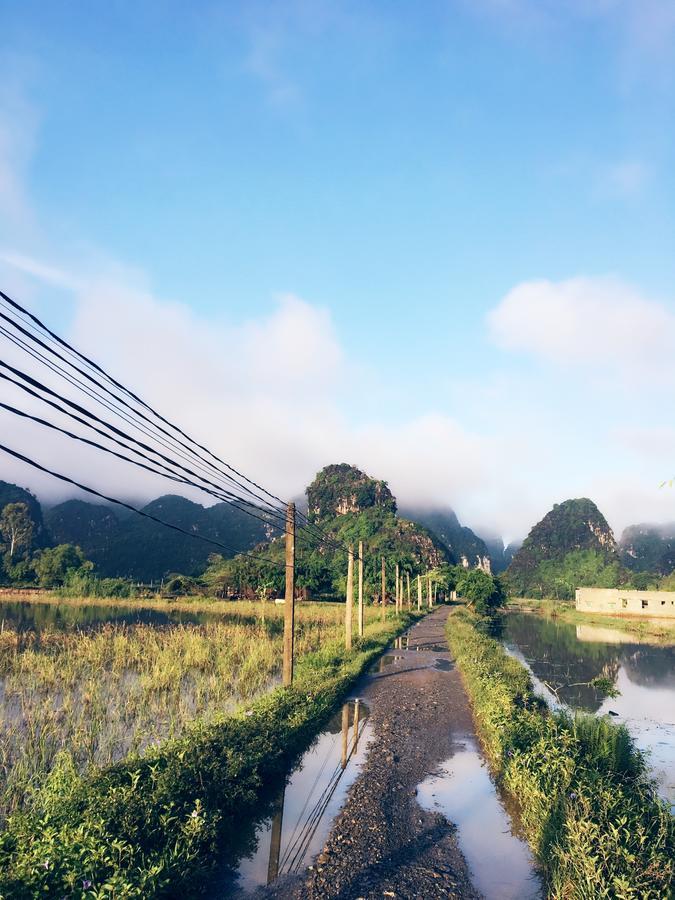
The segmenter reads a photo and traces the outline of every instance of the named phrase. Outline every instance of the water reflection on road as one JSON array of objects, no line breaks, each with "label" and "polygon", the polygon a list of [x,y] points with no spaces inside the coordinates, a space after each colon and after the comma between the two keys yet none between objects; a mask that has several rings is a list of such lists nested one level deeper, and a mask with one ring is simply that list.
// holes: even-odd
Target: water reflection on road
[{"label": "water reflection on road", "polygon": [[354,698],[345,704],[306,752],[277,799],[273,814],[257,825],[253,851],[237,863],[235,877],[228,876],[220,893],[214,893],[214,897],[247,897],[259,887],[272,883],[279,877],[303,872],[324,846],[334,819],[343,805],[347,792],[360,772],[371,735],[366,704]]},{"label": "water reflection on road", "polygon": [[[615,721],[625,723],[639,748],[647,752],[652,774],[656,778],[661,795],[675,806],[675,646],[646,644],[620,629],[571,624],[533,614],[509,613],[506,617],[505,642],[508,649],[528,665],[541,691],[552,704],[559,702],[571,708],[599,714],[614,714]],[[620,692],[619,697],[607,698],[589,684],[597,676],[608,676]]]},{"label": "water reflection on road", "polygon": [[418,786],[418,801],[425,810],[440,812],[457,825],[459,844],[471,872],[472,882],[487,900],[534,900],[543,896],[541,884],[535,870],[534,860],[526,843],[514,832],[513,821],[501,801],[473,737],[465,736],[459,749],[442,766],[440,772],[429,777]]}]

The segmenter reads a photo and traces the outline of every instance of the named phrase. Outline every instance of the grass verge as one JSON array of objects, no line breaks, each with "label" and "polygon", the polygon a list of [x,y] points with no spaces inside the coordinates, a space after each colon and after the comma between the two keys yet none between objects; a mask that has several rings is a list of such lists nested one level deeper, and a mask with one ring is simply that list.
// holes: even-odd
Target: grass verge
[{"label": "grass verge", "polygon": [[99,897],[194,896],[227,845],[237,842],[243,824],[259,810],[264,797],[280,785],[294,759],[302,751],[358,676],[417,615],[405,614],[398,619],[371,625],[350,654],[335,640],[300,660],[293,688],[275,690],[235,714],[191,726],[177,739],[84,778],[78,776],[67,756],[53,771],[30,812],[12,816],[0,838],[0,897],[25,898],[42,896]]},{"label": "grass verge", "polygon": [[462,609],[448,619],[448,639],[470,697],[480,738],[495,774],[503,787],[516,800],[523,828],[548,883],[549,897],[570,900],[672,898],[675,852],[675,821],[645,774],[645,761],[623,726],[616,726],[604,719],[550,712],[534,694],[527,669],[507,654],[500,643],[483,632],[478,620]]}]

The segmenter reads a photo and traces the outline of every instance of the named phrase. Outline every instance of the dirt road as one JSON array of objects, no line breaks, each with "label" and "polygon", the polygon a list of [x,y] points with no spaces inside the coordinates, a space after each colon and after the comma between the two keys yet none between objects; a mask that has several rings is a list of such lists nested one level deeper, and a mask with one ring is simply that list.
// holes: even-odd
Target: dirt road
[{"label": "dirt road", "polygon": [[379,898],[474,898],[479,896],[473,888],[451,824],[442,815],[423,811],[416,801],[416,786],[452,754],[462,737],[473,732],[470,708],[458,674],[451,660],[444,632],[449,609],[442,606],[413,627],[400,642],[403,647],[391,650],[358,686],[358,694],[370,707],[374,736],[364,768],[351,789],[346,803],[335,821],[323,852],[304,876],[283,880],[259,892],[258,897],[282,900]]}]

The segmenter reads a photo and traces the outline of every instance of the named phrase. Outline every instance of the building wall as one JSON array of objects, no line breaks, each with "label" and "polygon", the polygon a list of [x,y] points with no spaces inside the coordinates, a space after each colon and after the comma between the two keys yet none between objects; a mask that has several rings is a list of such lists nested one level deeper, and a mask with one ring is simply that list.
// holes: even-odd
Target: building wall
[{"label": "building wall", "polygon": [[576,590],[576,607],[578,611],[587,612],[662,618],[675,618],[675,592],[613,589],[580,588]]}]

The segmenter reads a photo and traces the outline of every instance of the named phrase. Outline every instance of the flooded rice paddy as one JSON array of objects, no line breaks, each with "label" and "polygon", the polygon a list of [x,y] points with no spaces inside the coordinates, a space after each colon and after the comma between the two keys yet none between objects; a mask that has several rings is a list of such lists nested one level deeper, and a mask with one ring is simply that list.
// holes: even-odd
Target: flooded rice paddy
[{"label": "flooded rice paddy", "polygon": [[[0,826],[8,814],[30,805],[57,762],[72,763],[78,772],[105,766],[182,733],[194,720],[211,721],[260,695],[278,683],[282,656],[283,612],[269,603],[266,610],[249,603],[217,604],[218,614],[181,609],[144,607],[129,601],[117,604],[85,603],[36,603],[24,601],[0,602],[0,778],[5,785],[0,800]],[[317,649],[342,632],[340,612],[318,605],[297,610],[296,650],[299,656]]]},{"label": "flooded rice paddy", "polygon": [[[552,706],[559,705],[600,715],[609,715],[616,721],[626,725],[639,748],[646,752],[652,775],[656,779],[660,793],[675,809],[675,646],[642,641],[630,633],[609,627],[568,623],[534,614],[513,612],[506,615],[504,640],[509,651],[524,662],[533,674],[536,687]],[[590,683],[599,676],[608,678],[620,693],[615,697],[607,697]]]}]

